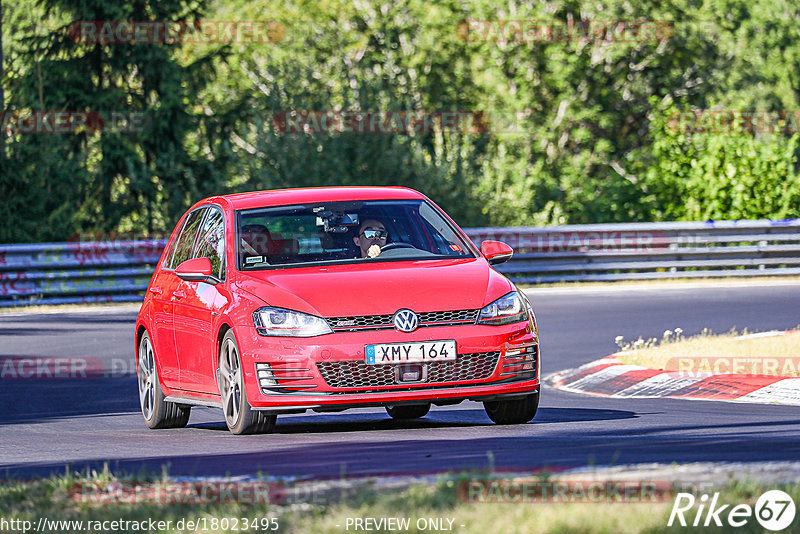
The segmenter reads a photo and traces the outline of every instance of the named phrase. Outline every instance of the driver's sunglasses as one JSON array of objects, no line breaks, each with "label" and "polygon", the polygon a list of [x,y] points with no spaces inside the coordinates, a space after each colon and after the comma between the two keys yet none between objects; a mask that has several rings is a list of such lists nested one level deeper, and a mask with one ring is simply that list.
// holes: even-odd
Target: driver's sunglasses
[{"label": "driver's sunglasses", "polygon": [[388,236],[388,232],[385,230],[365,230],[361,233],[365,238],[370,240],[375,239],[386,239]]}]

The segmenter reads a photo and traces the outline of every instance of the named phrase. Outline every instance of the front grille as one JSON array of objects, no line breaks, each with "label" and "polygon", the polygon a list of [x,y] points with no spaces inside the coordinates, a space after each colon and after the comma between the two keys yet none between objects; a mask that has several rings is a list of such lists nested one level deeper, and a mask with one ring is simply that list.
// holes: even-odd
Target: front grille
[{"label": "front grille", "polygon": [[327,318],[326,320],[332,329],[336,332],[359,330],[384,329],[389,329],[394,328],[392,321],[393,315],[373,315],[371,316],[361,316],[345,317]]},{"label": "front grille", "polygon": [[[338,361],[334,362],[317,362],[317,367],[322,377],[329,386],[335,388],[371,388],[399,384],[395,379],[394,365],[368,365],[363,361]],[[433,362],[424,364],[427,368],[427,378],[424,383],[440,383],[460,381],[475,381],[485,379],[492,375],[496,367],[500,354],[499,352],[488,352],[484,353],[462,354],[454,361]]]},{"label": "front grille", "polygon": [[455,323],[473,323],[477,321],[478,314],[480,310],[457,310],[453,311],[431,312],[425,312],[418,314],[421,325],[446,323],[450,324]]},{"label": "front grille", "polygon": [[[393,329],[392,315],[356,316],[327,318],[326,320],[334,332],[340,332],[387,329]],[[434,326],[443,326],[465,324],[473,324],[477,321],[479,310],[455,310],[451,311],[427,312],[419,313],[419,327]]]}]

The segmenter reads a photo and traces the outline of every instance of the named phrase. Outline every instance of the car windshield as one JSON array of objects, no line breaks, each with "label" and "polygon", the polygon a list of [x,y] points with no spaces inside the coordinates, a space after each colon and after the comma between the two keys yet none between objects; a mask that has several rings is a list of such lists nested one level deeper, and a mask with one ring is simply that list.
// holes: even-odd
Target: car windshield
[{"label": "car windshield", "polygon": [[237,212],[237,247],[240,270],[254,270],[282,266],[300,266],[325,262],[369,262],[399,260],[416,260],[475,257],[470,247],[451,224],[430,204],[422,200],[386,200],[380,201],[333,202],[262,208],[245,210]]}]

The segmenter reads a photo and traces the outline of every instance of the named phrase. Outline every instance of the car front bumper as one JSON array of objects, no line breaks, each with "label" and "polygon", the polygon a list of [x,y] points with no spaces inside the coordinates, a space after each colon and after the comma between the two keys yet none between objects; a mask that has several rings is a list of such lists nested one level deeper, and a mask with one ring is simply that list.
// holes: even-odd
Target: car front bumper
[{"label": "car front bumper", "polygon": [[[311,409],[318,411],[336,411],[357,407],[431,403],[442,405],[455,404],[465,399],[482,401],[517,397],[535,393],[539,388],[540,358],[537,335],[532,322],[524,321],[506,326],[467,325],[422,328],[410,334],[389,330],[335,333],[313,338],[284,338],[261,336],[252,328],[238,329],[237,334],[244,374],[245,389],[248,401],[254,409],[283,413],[296,413]],[[450,376],[426,367],[425,380],[409,383],[391,379],[398,364],[382,367],[381,380],[375,381],[376,367],[365,365],[365,347],[370,344],[387,343],[401,343],[451,339],[456,341],[458,358],[450,367]],[[350,381],[334,383],[331,373],[320,372],[340,365],[347,370]],[[265,386],[262,380],[265,376],[275,377]],[[482,363],[474,365],[467,362],[479,359]],[[435,381],[429,379],[436,373]]]}]

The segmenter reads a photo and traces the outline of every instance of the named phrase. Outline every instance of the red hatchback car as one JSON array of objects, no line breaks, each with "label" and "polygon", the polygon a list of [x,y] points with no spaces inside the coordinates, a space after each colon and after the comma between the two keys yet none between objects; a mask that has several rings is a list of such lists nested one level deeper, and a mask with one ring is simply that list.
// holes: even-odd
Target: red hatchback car
[{"label": "red hatchback car", "polygon": [[143,416],[150,429],[186,426],[192,405],[221,406],[227,426],[235,434],[270,432],[279,413],[335,412],[354,407],[383,406],[394,419],[420,418],[427,414],[431,405],[452,405],[467,399],[483,402],[488,416],[498,424],[525,423],[534,418],[540,399],[538,333],[531,303],[508,279],[490,267],[511,257],[513,250],[502,242],[484,241],[479,249],[437,205],[415,190],[392,187],[345,187],[269,191],[213,197],[198,202],[181,218],[161,256],[136,321],[135,334],[138,383]]}]

